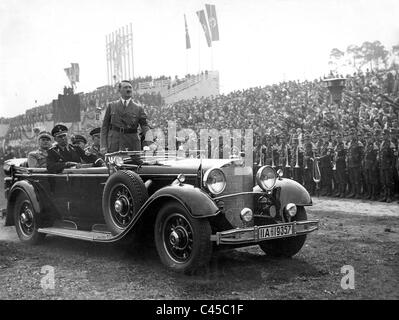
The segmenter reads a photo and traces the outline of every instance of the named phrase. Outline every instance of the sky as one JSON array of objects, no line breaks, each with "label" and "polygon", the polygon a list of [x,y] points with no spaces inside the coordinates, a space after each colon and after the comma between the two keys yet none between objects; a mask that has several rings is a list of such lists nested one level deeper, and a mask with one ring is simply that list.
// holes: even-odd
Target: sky
[{"label": "sky", "polygon": [[[182,0],[1,0],[0,5],[0,117],[9,117],[24,113],[28,109],[51,102],[69,82],[64,70],[74,61],[80,64],[80,81],[77,86],[77,92],[88,92],[107,84],[107,71],[104,36],[132,22],[134,42],[134,76],[183,76],[188,73],[194,74],[202,70],[218,70],[220,75],[220,93],[227,93],[233,90],[266,85],[284,80],[311,79],[317,78],[328,72],[329,53],[334,46],[344,51],[348,45],[370,41],[379,40],[388,48],[399,42],[399,1],[394,0]],[[215,4],[219,27],[220,41],[214,42],[211,49],[207,47],[204,35],[195,12],[205,8],[205,3]],[[185,50],[184,14],[186,13],[192,48]]]}]

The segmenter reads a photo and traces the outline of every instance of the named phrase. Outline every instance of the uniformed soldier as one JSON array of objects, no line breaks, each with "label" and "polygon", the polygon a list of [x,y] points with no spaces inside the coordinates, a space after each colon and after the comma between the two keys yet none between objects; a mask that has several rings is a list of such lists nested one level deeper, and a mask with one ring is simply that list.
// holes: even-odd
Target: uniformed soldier
[{"label": "uniformed soldier", "polygon": [[383,138],[384,139],[380,147],[380,166],[381,170],[382,182],[384,190],[383,189],[384,194],[380,201],[389,203],[392,202],[392,198],[393,186],[394,182],[393,180],[394,158],[395,148],[394,144],[390,141],[390,133],[388,129],[384,129]]},{"label": "uniformed soldier", "polygon": [[332,194],[332,181],[333,175],[332,166],[332,162],[331,147],[328,140],[326,138],[325,140],[321,150],[321,154],[319,160],[320,166],[319,164],[321,176],[321,188],[322,190],[321,195],[324,196],[331,196]]},{"label": "uniformed soldier", "polygon": [[379,149],[375,139],[371,137],[367,142],[364,159],[364,163],[365,179],[366,180],[368,195],[367,193],[366,199],[370,199],[374,201],[377,200],[379,174],[378,169],[378,163],[377,158]]},{"label": "uniformed soldier", "polygon": [[85,148],[85,151],[86,155],[90,156],[91,155],[95,155],[96,157],[104,159],[104,153],[103,155],[100,151],[100,134],[101,128],[99,127],[91,130],[90,133],[89,133],[93,141],[92,145]]},{"label": "uniformed soldier", "polygon": [[104,161],[100,158],[93,155],[88,156],[79,146],[74,146],[68,143],[68,129],[65,125],[58,124],[52,129],[51,133],[54,138],[56,145],[48,150],[47,159],[47,170],[51,173],[59,173],[63,171],[63,169],[73,167],[80,168],[82,162],[91,163],[95,166],[101,166],[105,165]]},{"label": "uniformed soldier", "polygon": [[346,151],[344,143],[339,134],[338,136],[338,141],[335,150],[335,156],[336,178],[337,183],[338,191],[336,195],[337,196],[342,198],[345,197],[347,181],[346,172],[347,171],[346,164],[346,157],[347,151]]},{"label": "uniformed soldier", "polygon": [[[119,100],[110,103],[107,107],[104,117],[101,129],[101,139],[100,143],[101,147],[101,153],[114,152],[121,150],[138,151],[142,150],[141,141],[138,135],[138,126],[140,126],[142,135],[146,138],[146,134],[150,129],[147,123],[147,117],[141,104],[132,100],[132,86],[129,81],[123,81],[118,85],[119,92],[121,96]],[[144,144],[149,145],[153,142],[151,141],[144,141]]]},{"label": "uniformed soldier", "polygon": [[305,187],[311,195],[314,195],[315,191],[315,183],[313,179],[312,169],[313,165],[314,151],[314,147],[311,141],[311,137],[309,134],[305,134],[304,139],[304,146],[305,150],[304,151],[304,185]]},{"label": "uniformed soldier", "polygon": [[51,148],[52,144],[51,143],[52,137],[50,133],[46,131],[41,131],[38,136],[38,140],[39,148],[36,150],[29,152],[28,157],[28,167],[35,168],[46,168],[47,166],[47,161],[46,163],[47,155],[47,151]]},{"label": "uniformed soldier", "polygon": [[347,197],[352,198],[361,199],[360,181],[361,183],[360,178],[361,164],[363,156],[363,146],[359,140],[358,142],[357,132],[355,129],[351,129],[350,136],[351,140],[348,146],[348,165],[349,181],[351,185],[351,192]]},{"label": "uniformed soldier", "polygon": [[71,138],[71,143],[73,146],[77,146],[84,150],[86,146],[87,142],[87,140],[84,136],[80,135],[76,134],[78,135],[73,135]]}]

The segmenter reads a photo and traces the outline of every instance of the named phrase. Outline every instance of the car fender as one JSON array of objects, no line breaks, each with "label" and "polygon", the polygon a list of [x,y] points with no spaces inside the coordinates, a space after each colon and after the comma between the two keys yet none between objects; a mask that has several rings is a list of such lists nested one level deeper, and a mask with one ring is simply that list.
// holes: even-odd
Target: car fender
[{"label": "car fender", "polygon": [[[290,203],[294,203],[298,206],[311,206],[313,205],[311,197],[307,190],[300,184],[294,180],[281,178],[282,179],[277,179],[276,183],[275,188],[280,188],[279,199],[281,204],[281,208],[284,208],[286,204]],[[262,190],[259,186],[255,186],[253,190],[257,192],[262,192]]]},{"label": "car fender", "polygon": [[164,201],[173,200],[179,202],[193,218],[202,218],[215,216],[219,213],[219,209],[210,196],[199,188],[193,186],[188,184],[177,184],[168,186],[167,186],[155,192],[148,200],[145,204],[143,210],[139,211],[145,211],[154,206],[154,204],[161,205]]},{"label": "car fender", "polygon": [[16,197],[19,192],[23,192],[28,196],[31,201],[33,207],[36,212],[41,212],[41,208],[39,200],[37,196],[37,191],[33,183],[26,180],[21,180],[13,184],[8,194],[7,205],[7,213],[6,217],[5,226],[9,226],[14,225],[14,218],[12,214],[14,208]]}]

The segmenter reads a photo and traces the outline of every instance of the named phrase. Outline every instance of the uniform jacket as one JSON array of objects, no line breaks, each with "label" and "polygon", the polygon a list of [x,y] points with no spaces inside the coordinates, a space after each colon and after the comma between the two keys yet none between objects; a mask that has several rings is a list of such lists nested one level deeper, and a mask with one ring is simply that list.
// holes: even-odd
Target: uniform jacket
[{"label": "uniform jacket", "polygon": [[47,154],[48,154],[47,150],[39,149],[37,149],[37,150],[29,152],[27,162],[28,160],[28,167],[35,168],[46,168],[47,166]]},{"label": "uniform jacket", "polygon": [[363,146],[361,142],[357,141],[355,142],[351,141],[348,146],[348,167],[351,168],[360,167],[361,165],[362,160],[363,156]]},{"label": "uniform jacket", "polygon": [[394,166],[394,151],[395,147],[393,143],[391,142],[386,143],[388,142],[383,141],[380,147],[380,165],[381,169],[385,170],[388,169],[392,169]]}]

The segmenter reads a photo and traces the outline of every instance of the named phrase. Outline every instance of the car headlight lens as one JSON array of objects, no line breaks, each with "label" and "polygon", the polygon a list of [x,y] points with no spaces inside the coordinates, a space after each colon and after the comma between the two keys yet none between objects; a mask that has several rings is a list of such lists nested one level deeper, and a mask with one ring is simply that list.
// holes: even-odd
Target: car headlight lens
[{"label": "car headlight lens", "polygon": [[272,167],[268,166],[262,166],[258,171],[256,175],[256,179],[257,183],[263,190],[268,191],[274,188],[274,187],[276,183],[277,176],[275,171]]},{"label": "car headlight lens", "polygon": [[222,170],[218,169],[210,169],[205,173],[204,177],[203,182],[204,180],[204,185],[211,193],[215,195],[219,194],[223,192],[226,186],[226,179],[224,174]]},{"label": "car headlight lens", "polygon": [[247,222],[251,221],[253,217],[253,213],[251,209],[249,208],[245,208],[241,210],[240,216],[243,221]]},{"label": "car headlight lens", "polygon": [[291,218],[295,216],[297,213],[297,206],[293,203],[288,203],[285,208],[285,210]]}]

